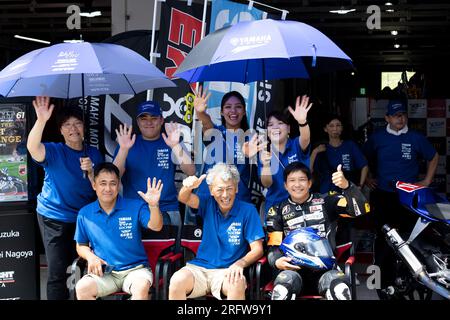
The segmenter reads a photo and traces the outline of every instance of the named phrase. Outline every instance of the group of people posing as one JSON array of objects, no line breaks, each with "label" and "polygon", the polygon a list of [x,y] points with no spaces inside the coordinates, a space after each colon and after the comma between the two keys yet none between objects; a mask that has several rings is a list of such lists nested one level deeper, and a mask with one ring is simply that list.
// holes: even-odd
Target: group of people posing
[{"label": "group of people posing", "polygon": [[[62,108],[57,121],[64,143],[42,143],[43,130],[55,109],[48,97],[38,97],[32,102],[38,117],[28,137],[27,147],[34,161],[44,168],[45,174],[42,190],[38,197],[37,215],[48,264],[47,299],[57,300],[68,299],[67,269],[77,254],[87,261],[87,274],[76,283],[77,299],[96,299],[118,291],[126,291],[134,299],[148,299],[153,277],[141,239],[141,227],[159,231],[165,223],[182,227],[179,202],[184,204],[203,222],[203,236],[196,256],[170,278],[169,299],[195,298],[210,294],[219,299],[245,299],[246,281],[243,271],[266,253],[278,287],[300,292],[303,287],[313,286],[326,297],[336,296],[325,293],[330,289],[324,282],[334,270],[315,272],[292,263],[291,258],[284,256],[280,248],[283,238],[298,228],[311,227],[330,243],[333,250],[352,239],[336,236],[341,218],[352,218],[369,213],[370,207],[360,188],[365,184],[374,189],[374,210],[377,223],[383,224],[392,219],[401,224],[396,212],[398,204],[393,183],[397,180],[430,185],[437,165],[437,153],[423,135],[408,129],[406,108],[402,102],[390,101],[386,115],[387,127],[371,136],[362,151],[356,143],[341,138],[343,124],[339,117],[331,116],[323,127],[330,141],[310,151],[310,131],[307,115],[312,106],[307,96],[297,97],[294,107],[289,106],[286,111],[272,111],[267,118],[267,130],[265,134],[242,135],[248,130],[244,97],[235,91],[225,94],[221,103],[222,125],[215,125],[206,111],[209,95],[200,88],[195,94],[194,106],[205,137],[211,136],[211,130],[216,130],[215,141],[204,139],[208,160],[197,175],[195,166],[180,137],[178,124],[164,122],[160,106],[154,101],[142,102],[137,109],[137,123],[140,134],[136,135],[131,125],[123,124],[116,131],[118,145],[112,163],[106,162],[98,150],[84,144],[84,125],[81,115],[69,108]],[[266,188],[263,220],[251,200],[251,167],[256,163],[260,182]],[[178,193],[175,184],[176,164],[188,176]],[[424,180],[418,181],[420,158],[430,161]],[[312,172],[320,174],[320,193],[312,193]],[[296,121],[300,133],[299,137],[291,137],[290,116]],[[284,298],[290,295],[279,289],[272,297]],[[345,283],[344,275],[334,272],[333,279]]]}]

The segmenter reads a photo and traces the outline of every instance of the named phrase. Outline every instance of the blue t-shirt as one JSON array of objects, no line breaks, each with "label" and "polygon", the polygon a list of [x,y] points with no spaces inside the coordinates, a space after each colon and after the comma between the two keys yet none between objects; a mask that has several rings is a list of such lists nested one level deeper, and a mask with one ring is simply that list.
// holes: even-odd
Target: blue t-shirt
[{"label": "blue t-shirt", "polygon": [[344,140],[340,146],[334,147],[329,144],[326,145],[326,152],[319,153],[314,164],[314,170],[320,173],[320,193],[326,193],[330,191],[339,191],[339,188],[334,185],[331,178],[333,173],[337,170],[338,165],[342,163],[342,169],[346,178],[358,184],[360,182],[355,180],[360,178],[355,176],[355,172],[367,165],[367,161],[359,147],[356,143],[350,140]]},{"label": "blue t-shirt", "polygon": [[[141,191],[145,193],[147,189],[147,177],[161,179],[163,185],[159,205],[161,211],[178,211],[179,209],[177,198],[177,191],[175,185],[175,165],[173,161],[171,148],[165,142],[162,137],[153,141],[143,139],[141,135],[138,135],[133,146],[129,151],[125,165],[125,172],[122,177],[123,191],[123,198],[136,199],[143,201],[137,192]],[[115,156],[117,155],[119,148],[118,146],[115,152]]]},{"label": "blue t-shirt", "polygon": [[[44,181],[41,193],[37,196],[37,212],[43,216],[59,221],[67,223],[75,223],[78,212],[80,208],[94,200],[96,196],[92,188],[90,180],[83,178],[83,173],[80,167],[80,158],[85,156],[84,151],[78,151],[71,148],[63,143],[44,143],[45,149],[45,158],[43,162],[36,162],[43,167],[45,172]],[[103,157],[97,149],[87,145],[86,150],[87,155],[95,166],[103,161]]]},{"label": "blue t-shirt", "polygon": [[[217,142],[210,142],[204,151],[206,155],[204,160],[205,162],[202,173],[207,173],[208,169],[212,168],[216,163],[221,162],[235,165],[240,175],[240,180],[238,186],[238,191],[237,196],[241,201],[251,202],[251,193],[249,189],[250,171],[250,167],[249,160],[242,151],[242,145],[237,136],[229,133],[227,138],[227,129],[222,125],[218,126],[214,125],[214,129],[219,130],[221,134],[221,141],[220,141],[222,156],[217,155],[214,149],[217,145]],[[210,192],[205,179],[197,190],[197,194],[202,195],[209,196]],[[212,159],[216,159],[217,161],[213,163]],[[248,137],[247,136],[244,142],[248,141]]]},{"label": "blue t-shirt", "polygon": [[[310,154],[309,156],[310,145],[305,152],[301,150],[298,136],[297,138],[288,139],[284,153],[280,153],[272,148],[271,151],[272,154],[271,161],[272,185],[267,190],[265,202],[265,212],[267,213],[270,208],[275,204],[287,199],[289,195],[284,186],[284,179],[283,174],[285,167],[294,162],[301,162],[309,168],[310,162]],[[258,159],[258,175],[261,176],[262,164]]]},{"label": "blue t-shirt", "polygon": [[389,133],[384,129],[380,129],[370,136],[364,147],[364,151],[366,155],[367,159],[376,159],[376,175],[378,188],[384,191],[395,192],[395,181],[412,182],[417,182],[419,171],[419,159],[422,158],[429,161],[435,156],[436,150],[426,138],[426,137],[414,130],[408,130],[407,134],[402,134],[398,136]]},{"label": "blue t-shirt", "polygon": [[123,198],[118,196],[114,209],[109,215],[101,208],[98,200],[89,204],[81,209],[77,218],[76,229],[74,239],[78,244],[89,245],[93,251],[95,255],[107,262],[107,264],[113,266],[115,271],[126,270],[141,264],[149,266],[147,256],[141,240],[141,227],[146,228],[150,218],[150,212],[147,204],[137,200]]},{"label": "blue t-shirt", "polygon": [[188,262],[208,269],[227,268],[235,262],[247,254],[249,250],[249,244],[257,240],[264,238],[264,233],[259,216],[254,205],[240,200],[236,198],[232,208],[226,217],[222,215],[215,199],[211,196],[204,196],[200,195],[200,206],[197,213],[203,220],[203,233],[202,240],[197,252],[196,258]]}]

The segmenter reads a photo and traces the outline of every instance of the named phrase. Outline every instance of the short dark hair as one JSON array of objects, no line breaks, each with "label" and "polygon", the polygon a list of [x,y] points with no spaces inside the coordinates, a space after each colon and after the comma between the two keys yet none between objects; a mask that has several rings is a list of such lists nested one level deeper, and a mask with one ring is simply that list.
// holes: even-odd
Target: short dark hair
[{"label": "short dark hair", "polygon": [[300,162],[292,162],[294,163],[290,163],[284,170],[283,174],[284,178],[284,182],[286,182],[289,175],[292,173],[300,171],[304,173],[307,176],[308,180],[311,180],[312,178],[311,172],[308,166]]},{"label": "short dark hair", "polygon": [[94,180],[101,172],[114,173],[120,180],[120,172],[118,168],[113,163],[109,162],[102,162],[94,167]]},{"label": "short dark hair", "polygon": [[[237,91],[230,91],[223,96],[221,102],[221,111],[223,111],[223,108],[225,104],[230,97],[235,97],[239,99],[244,108],[244,115],[242,119],[240,124],[240,128],[244,131],[248,130],[249,128],[248,122],[246,114],[246,105],[244,97]],[[222,125],[225,125],[225,120],[223,116],[221,116],[221,119]]]},{"label": "short dark hair", "polygon": [[288,115],[285,111],[273,110],[275,111],[271,111],[267,116],[266,122],[266,126],[267,128],[270,118],[272,118],[273,117],[282,122],[288,125],[290,125],[289,114]]},{"label": "short dark hair", "polygon": [[76,109],[72,107],[65,106],[63,107],[62,107],[58,113],[56,122],[57,122],[58,129],[61,129],[62,125],[70,118],[73,117],[83,122],[84,124],[83,118],[82,111],[78,109]]},{"label": "short dark hair", "polygon": [[344,125],[344,121],[343,121],[342,117],[336,114],[327,114],[324,119],[323,125],[324,129],[331,121],[336,120],[340,121],[342,125]]}]

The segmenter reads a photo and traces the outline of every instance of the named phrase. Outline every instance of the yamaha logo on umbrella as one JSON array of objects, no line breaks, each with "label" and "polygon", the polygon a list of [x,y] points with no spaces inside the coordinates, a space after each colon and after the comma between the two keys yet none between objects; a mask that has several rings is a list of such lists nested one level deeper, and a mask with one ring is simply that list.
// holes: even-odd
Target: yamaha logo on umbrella
[{"label": "yamaha logo on umbrella", "polygon": [[232,46],[236,46],[238,48],[233,49],[231,53],[237,53],[254,48],[260,47],[269,44],[272,40],[271,36],[268,34],[264,35],[260,35],[244,37],[234,37],[230,39],[230,42]]}]

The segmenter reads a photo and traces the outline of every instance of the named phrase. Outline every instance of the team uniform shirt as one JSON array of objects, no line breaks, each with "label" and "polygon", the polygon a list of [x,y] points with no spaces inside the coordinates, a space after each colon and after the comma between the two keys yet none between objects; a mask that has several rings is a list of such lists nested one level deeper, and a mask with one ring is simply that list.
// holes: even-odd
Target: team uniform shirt
[{"label": "team uniform shirt", "polygon": [[377,171],[376,174],[378,188],[384,191],[391,192],[395,192],[395,184],[397,181],[410,182],[417,182],[419,171],[419,162],[420,158],[430,161],[436,155],[436,150],[426,138],[426,137],[414,130],[408,130],[405,134],[396,135],[388,133],[386,129],[380,129],[371,136],[364,146],[364,151],[366,155],[367,159],[375,159]]},{"label": "team uniform shirt", "polygon": [[[351,182],[349,188],[342,191],[342,194],[334,192],[323,194],[314,193],[302,204],[296,203],[289,198],[270,208],[267,217],[267,226],[269,253],[276,255],[275,261],[284,254],[279,248],[284,237],[292,231],[304,227],[311,227],[316,229],[322,238],[327,238],[333,248],[351,243],[347,227],[337,233],[338,221],[339,216],[352,217],[357,217],[369,213],[370,207],[364,196],[358,188]],[[338,233],[339,237],[335,237]]]},{"label": "team uniform shirt", "polygon": [[45,173],[43,186],[41,192],[37,197],[37,212],[41,215],[51,219],[66,223],[75,223],[78,212],[80,208],[94,200],[96,196],[89,179],[84,179],[82,171],[80,167],[80,158],[89,156],[94,166],[104,161],[103,157],[97,149],[90,146],[86,146],[86,152],[74,150],[64,143],[44,143],[45,149],[45,158],[43,162],[36,162],[43,167]]},{"label": "team uniform shirt", "polygon": [[367,165],[367,161],[359,147],[356,143],[350,140],[344,140],[340,146],[334,147],[329,144],[326,145],[326,151],[319,153],[314,164],[314,170],[320,173],[320,193],[325,193],[329,191],[339,191],[339,188],[334,185],[331,178],[333,173],[337,170],[338,165],[342,163],[342,169],[346,178],[355,183],[359,183],[359,176],[357,176],[358,171]]},{"label": "team uniform shirt", "polygon": [[90,246],[95,255],[107,262],[107,264],[113,266],[115,271],[126,270],[139,265],[149,266],[148,260],[141,239],[141,227],[146,228],[150,218],[150,212],[147,204],[137,200],[123,198],[119,195],[114,208],[109,215],[101,208],[98,200],[82,208],[79,212],[74,239],[78,244]]},{"label": "team uniform shirt", "polygon": [[[265,205],[265,212],[267,212],[274,204],[286,199],[290,196],[284,186],[284,179],[283,174],[285,167],[294,162],[300,162],[304,164],[309,168],[310,162],[310,158],[309,153],[310,147],[309,145],[306,151],[302,151],[300,145],[298,136],[298,138],[288,139],[284,153],[280,153],[272,148],[271,153],[272,154],[271,161],[272,185],[267,190]],[[258,173],[261,177],[262,164],[258,159]]]},{"label": "team uniform shirt", "polygon": [[[210,142],[205,149],[206,157],[203,173],[207,173],[208,169],[212,168],[217,162],[222,162],[235,165],[240,175],[240,180],[238,186],[238,191],[237,198],[243,201],[251,202],[251,193],[249,189],[251,167],[250,166],[249,160],[242,151],[242,141],[239,140],[237,135],[229,134],[227,138],[227,129],[222,125],[218,126],[214,125],[214,129],[221,131],[222,142],[221,140],[222,148],[222,157],[215,163],[210,163],[217,155],[214,149],[217,145],[217,142]],[[206,181],[203,181],[197,190],[197,194],[201,194],[206,196],[210,194]],[[244,142],[248,140],[247,136]]]},{"label": "team uniform shirt", "polygon": [[[151,141],[143,139],[141,135],[138,135],[133,146],[129,151],[125,164],[125,172],[122,177],[123,191],[123,198],[136,199],[143,201],[137,192],[147,190],[147,177],[160,179],[163,184],[159,205],[161,211],[178,211],[179,209],[177,198],[177,191],[175,185],[175,166],[172,156],[172,150],[165,142],[161,136],[158,140]],[[118,154],[119,146],[115,152],[115,156]]]},{"label": "team uniform shirt", "polygon": [[227,268],[248,253],[250,243],[264,238],[264,233],[259,216],[254,205],[240,200],[236,198],[232,208],[226,217],[222,215],[215,199],[211,196],[205,196],[199,195],[200,205],[197,213],[203,220],[203,233],[202,240],[197,252],[196,258],[188,262],[189,263],[209,269]]}]

